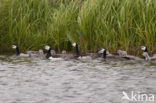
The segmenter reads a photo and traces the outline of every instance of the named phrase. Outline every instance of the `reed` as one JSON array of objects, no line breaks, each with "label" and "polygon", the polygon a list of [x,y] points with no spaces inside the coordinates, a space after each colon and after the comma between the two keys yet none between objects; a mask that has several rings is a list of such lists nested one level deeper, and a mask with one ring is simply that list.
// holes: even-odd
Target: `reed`
[{"label": "reed", "polygon": [[11,50],[10,45],[14,44],[18,45],[22,51],[29,50],[37,50],[47,44],[48,44],[54,49],[58,51],[65,49],[71,52],[71,42],[75,41],[79,44],[81,52],[95,52],[99,48],[103,47],[107,49],[111,52],[115,52],[118,48],[119,49],[127,50],[129,53],[138,55],[140,51],[136,50],[141,46],[144,45],[148,47],[151,53],[156,52],[156,14],[156,0],[0,0],[0,49],[1,53],[2,52]]}]

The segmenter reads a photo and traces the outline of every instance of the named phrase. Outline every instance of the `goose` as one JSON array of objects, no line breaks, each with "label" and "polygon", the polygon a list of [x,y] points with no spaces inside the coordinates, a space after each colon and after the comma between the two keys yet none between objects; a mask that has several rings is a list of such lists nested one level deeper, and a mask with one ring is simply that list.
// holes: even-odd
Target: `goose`
[{"label": "goose", "polygon": [[119,57],[124,58],[128,60],[143,60],[140,58],[135,56],[129,55],[128,55],[126,51],[120,50],[117,51],[117,52],[119,55]]},{"label": "goose", "polygon": [[151,61],[156,60],[156,54],[155,54],[151,57],[149,56],[147,47],[145,46],[141,46],[141,50],[143,50],[142,56],[146,59],[144,60],[148,60],[146,61],[153,60]]},{"label": "goose", "polygon": [[78,45],[75,41],[72,45],[75,49],[75,54],[77,54],[73,57],[76,59],[79,59],[84,60],[82,59],[86,60],[89,59],[90,61],[91,57],[90,54],[81,54],[81,56],[78,48]]},{"label": "goose", "polygon": [[109,51],[103,48],[102,48],[95,53],[89,53],[89,56],[91,56],[93,60],[94,59],[99,59],[102,60],[100,59],[104,60],[102,59],[106,60],[106,56],[111,56],[113,55],[109,53]]},{"label": "goose", "polygon": [[143,50],[142,56],[143,56],[145,60],[150,60],[151,58],[149,56],[148,52],[147,47],[143,46],[141,46],[141,50]]},{"label": "goose", "polygon": [[125,59],[115,55],[109,53],[105,48],[101,48],[101,50],[97,52],[103,55],[101,56],[105,62],[107,60],[113,61],[124,60],[125,60]]},{"label": "goose", "polygon": [[51,51],[51,47],[48,45],[46,45],[45,48],[46,51],[47,49],[47,53],[45,57],[50,60],[54,60],[52,61],[59,60],[63,60],[62,57],[61,59],[59,55],[55,55],[53,54],[52,56]]},{"label": "goose", "polygon": [[102,56],[104,60],[116,61],[120,61],[131,60],[131,58],[127,57],[119,57],[121,56],[110,54],[109,51],[108,53],[106,49],[103,48],[98,52],[103,54],[102,55]]},{"label": "goose", "polygon": [[15,49],[16,49],[16,56],[25,57],[30,57],[30,55],[25,53],[20,53],[19,47],[15,45],[12,45],[12,48]]},{"label": "goose", "polygon": [[101,49],[101,50],[97,52],[100,54],[102,54],[102,56],[104,59],[105,61],[106,59],[107,54],[106,49],[102,48]]},{"label": "goose", "polygon": [[75,46],[75,50],[76,54],[75,52],[76,55],[70,54],[66,54],[66,51],[63,50],[62,53],[63,56],[62,56],[64,60],[77,59],[79,58],[80,54],[78,49],[78,45],[74,42],[72,45],[74,48]]}]

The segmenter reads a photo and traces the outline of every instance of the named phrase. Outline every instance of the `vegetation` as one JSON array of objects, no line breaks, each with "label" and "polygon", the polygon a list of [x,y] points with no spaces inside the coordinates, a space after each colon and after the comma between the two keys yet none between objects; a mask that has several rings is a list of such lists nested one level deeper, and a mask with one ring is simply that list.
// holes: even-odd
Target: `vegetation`
[{"label": "vegetation", "polygon": [[146,45],[149,49],[152,54],[156,51],[156,0],[0,0],[0,52],[11,51],[11,45],[14,44],[18,45],[22,51],[29,50],[37,50],[47,44],[48,44],[54,49],[58,51],[65,49],[71,51],[70,42],[76,41],[79,45],[81,52],[95,52],[99,48],[103,47],[107,49],[112,52],[114,52],[118,49],[126,50],[130,53],[135,54],[139,54],[138,48],[143,45]]}]

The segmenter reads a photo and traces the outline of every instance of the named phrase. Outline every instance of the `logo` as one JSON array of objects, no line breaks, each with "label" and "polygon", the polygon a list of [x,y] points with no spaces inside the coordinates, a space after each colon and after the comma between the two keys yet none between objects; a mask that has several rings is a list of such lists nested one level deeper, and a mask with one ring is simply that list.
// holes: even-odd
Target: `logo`
[{"label": "logo", "polygon": [[124,90],[122,93],[123,95],[121,99],[123,102],[123,100],[134,101],[139,101],[137,102],[142,101],[146,101],[151,102],[155,101],[155,97],[154,94],[149,94],[137,92],[131,91],[130,95],[128,95],[128,92],[127,94]]}]

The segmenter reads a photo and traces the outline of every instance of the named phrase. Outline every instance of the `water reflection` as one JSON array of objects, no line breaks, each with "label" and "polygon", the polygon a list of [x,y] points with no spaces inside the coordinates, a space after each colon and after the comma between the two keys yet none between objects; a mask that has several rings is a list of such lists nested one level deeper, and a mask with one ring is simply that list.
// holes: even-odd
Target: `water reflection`
[{"label": "water reflection", "polygon": [[127,61],[123,62],[117,61],[119,62],[113,62],[107,61],[105,62],[96,60],[80,61],[76,60],[62,61],[56,61],[52,62],[47,60],[43,60],[35,58],[19,58],[4,56],[0,56],[0,102],[5,103],[48,103],[121,103],[122,91],[128,92],[134,91],[144,93],[151,93],[156,95],[156,63],[143,61],[141,62]]}]

